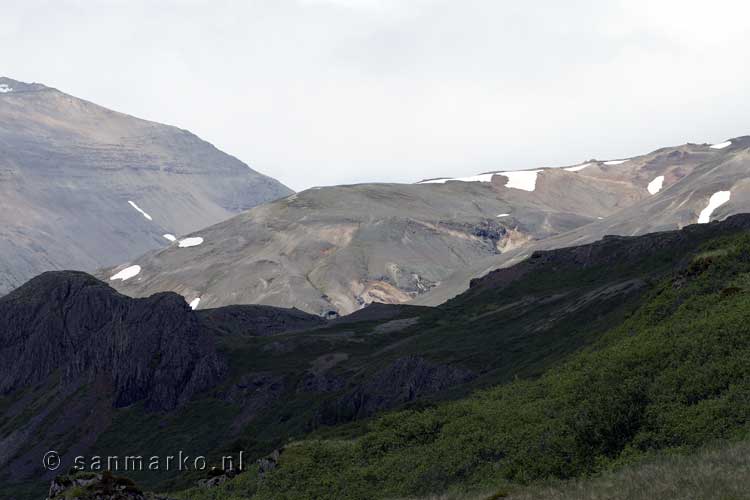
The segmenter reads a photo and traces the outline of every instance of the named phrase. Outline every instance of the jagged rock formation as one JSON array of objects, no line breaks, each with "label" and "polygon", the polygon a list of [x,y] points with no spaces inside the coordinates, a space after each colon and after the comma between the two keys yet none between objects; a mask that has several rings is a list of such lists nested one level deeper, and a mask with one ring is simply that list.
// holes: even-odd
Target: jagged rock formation
[{"label": "jagged rock formation", "polygon": [[143,400],[148,408],[156,410],[170,410],[196,393],[215,384],[224,374],[225,366],[216,353],[211,338],[204,335],[197,317],[178,294],[162,293],[149,298],[134,300],[121,295],[89,275],[75,272],[49,272],[41,275],[0,300],[0,315],[4,320],[0,328],[0,394],[43,383],[55,373],[59,374],[61,384],[65,385],[100,376],[110,379],[113,387],[115,408]]},{"label": "jagged rock formation", "polygon": [[[17,480],[38,473],[38,460],[62,435],[70,447],[63,466],[69,465],[74,452],[85,452],[110,425],[117,409],[141,405],[146,412],[160,413],[177,411],[197,395],[206,393],[224,381],[228,375],[227,360],[217,352],[217,337],[264,336],[307,325],[318,328],[323,319],[296,311],[287,311],[259,306],[246,307],[223,310],[194,312],[180,295],[168,292],[141,299],[127,298],[95,278],[82,272],[57,271],[44,273],[0,299],[0,400],[4,406],[0,426],[0,465],[5,473]],[[268,391],[253,394],[252,381],[236,383],[228,398],[244,408],[243,418],[248,418],[278,397],[283,386],[271,384]]]},{"label": "jagged rock formation", "polygon": [[40,84],[27,84],[0,76],[0,84],[12,90],[0,94],[0,250],[0,296],[43,271],[62,269],[94,270],[100,267],[118,264],[149,250],[166,246],[170,243],[163,235],[184,235],[226,219],[250,207],[291,194],[290,190],[275,180],[256,172],[237,159],[226,154],[187,131],[115,112]]}]

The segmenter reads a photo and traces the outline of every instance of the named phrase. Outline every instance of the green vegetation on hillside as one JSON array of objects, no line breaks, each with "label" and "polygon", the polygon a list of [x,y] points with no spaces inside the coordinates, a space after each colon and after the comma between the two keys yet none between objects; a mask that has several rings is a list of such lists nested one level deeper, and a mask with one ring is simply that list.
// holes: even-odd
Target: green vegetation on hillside
[{"label": "green vegetation on hillside", "polygon": [[[668,454],[649,458],[640,463],[619,468],[614,471],[608,471],[596,477],[528,487],[508,495],[507,500],[570,500],[593,499],[622,500],[746,500],[750,498],[750,441],[726,446],[711,446],[689,455]],[[492,494],[465,498],[461,500],[488,500]],[[445,498],[441,500],[460,500]]]},{"label": "green vegetation on hillside", "polygon": [[744,438],[750,431],[750,250],[750,236],[743,234],[711,240],[684,268],[656,286],[636,312],[589,347],[536,380],[520,380],[476,393],[471,397],[426,408],[389,413],[371,422],[365,434],[356,439],[311,439],[286,446],[278,468],[259,481],[245,476],[215,493],[214,498],[252,498],[273,499],[328,498],[351,499],[415,497],[450,491],[478,491],[546,480],[581,477],[636,460],[657,450],[692,450],[714,440]]}]

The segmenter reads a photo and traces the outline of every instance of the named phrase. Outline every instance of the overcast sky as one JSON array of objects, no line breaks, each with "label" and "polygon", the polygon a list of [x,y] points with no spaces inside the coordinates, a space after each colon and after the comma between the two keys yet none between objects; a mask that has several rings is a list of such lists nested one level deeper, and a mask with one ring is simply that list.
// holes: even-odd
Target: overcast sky
[{"label": "overcast sky", "polygon": [[0,76],[40,82],[116,110],[188,129],[297,191],[311,186],[372,181],[411,182],[430,177],[469,175],[489,170],[529,168],[570,164],[592,158],[625,157],[684,142],[718,142],[730,137],[750,134],[750,4],[745,0],[599,0],[595,1],[411,0],[267,0],[263,1],[29,0],[4,4],[0,16]]}]

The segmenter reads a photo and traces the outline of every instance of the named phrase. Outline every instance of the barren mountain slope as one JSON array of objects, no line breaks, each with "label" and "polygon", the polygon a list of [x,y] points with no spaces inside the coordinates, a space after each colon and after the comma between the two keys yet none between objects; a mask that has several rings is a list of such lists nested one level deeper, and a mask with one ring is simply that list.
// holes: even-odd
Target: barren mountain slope
[{"label": "barren mountain slope", "polygon": [[451,285],[453,275],[522,251],[533,242],[592,227],[635,205],[648,204],[691,176],[695,169],[731,158],[733,147],[726,150],[690,144],[664,149],[626,161],[591,161],[577,166],[521,172],[500,172],[453,180],[435,179],[413,185],[373,184],[313,189],[255,208],[229,220],[194,234],[204,242],[188,249],[175,244],[166,249],[149,253],[98,274],[106,280],[124,269],[138,265],[141,272],[131,279],[112,282],[119,291],[135,296],[143,296],[168,289],[184,295],[191,302],[200,297],[199,308],[241,303],[254,303],[298,308],[321,315],[328,312],[349,313],[373,301],[396,303],[410,301],[424,294],[440,294],[447,279]]},{"label": "barren mountain slope", "polygon": [[[746,136],[719,144],[722,148],[707,147],[704,154],[698,154],[702,162],[699,166],[686,168],[684,163],[672,168],[672,172],[679,171],[683,176],[677,180],[674,175],[665,174],[664,186],[659,192],[610,216],[556,236],[477,261],[446,278],[440,287],[417,298],[414,302],[421,305],[438,305],[466,290],[471,279],[480,277],[493,270],[510,266],[523,260],[535,251],[569,247],[593,242],[609,235],[639,235],[651,232],[678,229],[694,223],[722,220],[731,215],[750,212],[750,179],[748,173],[750,166],[750,137]],[[696,155],[675,157],[682,163]],[[652,168],[653,163],[647,163],[644,168]],[[655,160],[664,161],[664,154]],[[675,153],[669,153],[665,157],[671,157]]]},{"label": "barren mountain slope", "polygon": [[118,113],[39,84],[26,84],[5,78],[0,78],[0,171],[0,294],[7,292],[42,271],[65,268],[92,270],[116,263],[170,243],[163,235],[181,235],[228,218],[252,206],[290,194],[290,190],[275,180],[260,174],[187,131]]}]

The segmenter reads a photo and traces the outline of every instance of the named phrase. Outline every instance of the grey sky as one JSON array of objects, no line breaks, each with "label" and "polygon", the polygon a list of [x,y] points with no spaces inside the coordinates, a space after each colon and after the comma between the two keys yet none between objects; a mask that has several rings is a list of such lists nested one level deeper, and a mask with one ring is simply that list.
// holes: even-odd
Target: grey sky
[{"label": "grey sky", "polygon": [[592,158],[623,157],[682,142],[717,142],[733,136],[750,134],[750,65],[746,64],[750,37],[750,4],[743,0],[514,1],[488,0],[272,0],[262,1],[28,0],[4,5],[0,19],[0,74],[21,80],[41,82],[116,110],[188,129],[293,188],[370,181],[412,182],[427,177],[468,175],[488,170],[527,168],[568,164]]}]

